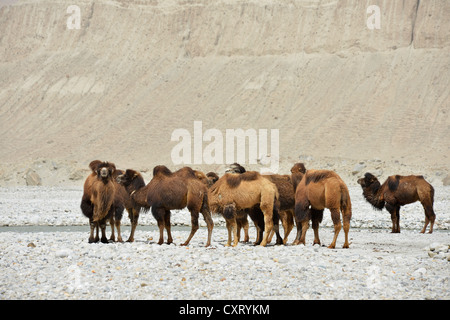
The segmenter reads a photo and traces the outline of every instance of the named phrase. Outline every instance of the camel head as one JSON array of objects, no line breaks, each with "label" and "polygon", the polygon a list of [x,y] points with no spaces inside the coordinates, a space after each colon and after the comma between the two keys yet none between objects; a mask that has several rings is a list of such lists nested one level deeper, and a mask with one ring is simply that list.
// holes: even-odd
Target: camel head
[{"label": "camel head", "polygon": [[246,169],[244,167],[237,163],[232,163],[229,168],[224,172],[227,173],[237,173],[241,174],[246,172]]},{"label": "camel head", "polygon": [[208,172],[206,175],[206,176],[208,180],[208,188],[210,188],[219,178],[219,176],[214,172]]},{"label": "camel head", "polygon": [[295,191],[297,187],[306,172],[306,168],[303,163],[296,163],[291,169],[291,181],[294,187],[294,189]]},{"label": "camel head", "polygon": [[136,171],[131,169],[127,169],[125,172],[117,176],[116,181],[120,184],[126,187],[132,184],[134,180],[139,179],[140,176],[142,178],[139,172]]},{"label": "camel head", "polygon": [[112,178],[116,170],[114,163],[107,162],[107,161],[103,162],[98,160],[94,160],[89,165],[91,169],[97,176],[97,177],[105,182]]},{"label": "camel head", "polygon": [[370,187],[375,183],[377,183],[379,186],[379,182],[378,180],[375,176],[370,173],[366,172],[368,173],[365,173],[364,177],[357,180],[357,183],[361,185],[361,187],[365,188]]},{"label": "camel head", "polygon": [[202,171],[194,170],[193,169],[196,178],[199,180],[209,188],[211,186],[210,181],[210,180]]},{"label": "camel head", "polygon": [[290,170],[292,174],[296,174],[300,173],[304,174],[306,173],[306,169],[303,163],[297,163],[290,169],[292,170]]}]

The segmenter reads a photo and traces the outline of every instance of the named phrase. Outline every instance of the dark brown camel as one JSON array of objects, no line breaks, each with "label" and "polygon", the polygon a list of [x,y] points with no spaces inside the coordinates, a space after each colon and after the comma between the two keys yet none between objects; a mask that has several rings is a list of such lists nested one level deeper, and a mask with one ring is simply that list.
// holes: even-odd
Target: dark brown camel
[{"label": "dark brown camel", "polygon": [[206,246],[210,246],[213,223],[208,206],[207,195],[207,177],[201,172],[185,167],[175,172],[171,172],[166,166],[156,166],[153,171],[153,178],[145,187],[140,184],[136,187],[133,181],[141,175],[133,170],[129,169],[122,175],[118,176],[118,182],[124,185],[134,186],[127,188],[136,206],[148,211],[151,206],[152,214],[157,221],[160,232],[159,245],[164,242],[163,237],[164,229],[166,229],[168,236],[167,244],[173,243],[170,226],[170,210],[188,208],[191,214],[191,221],[192,223],[191,232],[187,240],[181,245],[188,245],[195,233],[199,228],[198,219],[200,211],[206,222],[208,230],[208,238]]},{"label": "dark brown camel", "polygon": [[[89,243],[98,242],[99,238],[98,230],[100,226],[102,234],[100,241],[104,243],[108,242],[106,235],[106,222],[109,218],[112,231],[111,241],[115,241],[114,229],[114,225],[118,226],[119,238],[121,242],[120,229],[120,222],[124,208],[117,191],[118,185],[114,182],[113,178],[115,174],[116,168],[113,163],[105,162],[98,160],[93,160],[89,166],[93,172],[87,178],[84,184],[83,194],[80,207],[84,215],[89,218],[90,230]],[[94,238],[94,230],[96,230],[96,235]]]},{"label": "dark brown camel", "polygon": [[425,224],[420,233],[425,233],[427,227],[430,222],[429,234],[433,232],[433,227],[435,220],[435,215],[433,207],[434,199],[434,188],[425,180],[423,176],[403,176],[397,175],[388,177],[386,181],[381,185],[377,178],[370,173],[366,173],[364,178],[359,178],[357,182],[361,185],[365,199],[377,210],[382,210],[384,206],[391,215],[392,225],[392,233],[400,233],[400,207],[404,205],[420,201],[424,209],[425,215]]}]

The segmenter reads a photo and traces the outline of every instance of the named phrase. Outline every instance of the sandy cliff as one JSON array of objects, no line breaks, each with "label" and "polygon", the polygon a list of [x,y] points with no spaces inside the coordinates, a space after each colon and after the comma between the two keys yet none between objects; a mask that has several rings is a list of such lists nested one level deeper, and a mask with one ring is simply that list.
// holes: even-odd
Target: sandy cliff
[{"label": "sandy cliff", "polygon": [[[310,167],[332,168],[354,180],[351,171],[363,161],[362,170],[378,170],[384,176],[396,173],[426,173],[431,180],[442,181],[450,167],[450,99],[449,95],[450,79],[450,0],[362,1],[358,0],[238,1],[225,0],[163,1],[77,1],[81,18],[80,29],[68,29],[67,20],[72,15],[66,11],[73,0],[44,1],[19,1],[0,9],[0,176],[3,185],[24,184],[34,171],[39,175],[43,184],[82,183],[89,161],[97,158],[112,161],[122,168],[131,167],[150,172],[154,165],[165,164],[175,169],[170,153],[177,143],[170,140],[175,129],[183,128],[194,134],[194,121],[202,121],[203,130],[216,129],[225,136],[226,129],[279,129],[280,172],[286,172],[295,161],[302,160]],[[371,4],[381,8],[381,29],[370,30],[365,23],[370,16],[366,11]],[[195,165],[205,170],[222,170],[222,165]]]}]

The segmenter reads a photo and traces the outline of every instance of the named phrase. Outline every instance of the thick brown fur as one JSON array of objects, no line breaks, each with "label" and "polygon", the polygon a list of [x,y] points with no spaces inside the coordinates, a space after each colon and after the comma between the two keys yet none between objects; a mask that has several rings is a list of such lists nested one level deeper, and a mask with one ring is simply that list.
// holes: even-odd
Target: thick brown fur
[{"label": "thick brown fur", "polygon": [[[183,245],[188,245],[191,239],[199,228],[198,221],[199,213],[201,212],[206,222],[208,230],[208,238],[206,246],[210,246],[213,223],[208,206],[207,189],[208,178],[202,172],[186,167],[172,173],[166,166],[155,166],[153,173],[153,178],[148,184],[132,192],[131,196],[137,206],[148,210],[151,207],[152,214],[158,223],[160,234],[158,245],[164,242],[163,237],[164,229],[166,229],[168,236],[167,244],[173,243],[170,227],[170,210],[188,208],[191,214],[191,218],[192,226],[190,235]],[[122,182],[122,176],[118,178]],[[126,170],[130,173],[132,171]]]},{"label": "thick brown fur", "polygon": [[270,232],[274,226],[273,219],[273,211],[278,209],[279,204],[277,188],[273,183],[266,179],[256,172],[246,172],[242,174],[227,173],[218,180],[209,190],[208,195],[209,205],[211,212],[222,214],[226,220],[228,232],[228,239],[227,246],[230,246],[232,241],[232,233],[234,236],[233,246],[237,245],[239,240],[237,235],[236,218],[238,211],[252,208],[258,205],[263,213],[265,226],[264,235],[260,245],[265,247]]},{"label": "thick brown fur", "polygon": [[[291,170],[291,175],[280,175],[276,174],[268,175],[262,175],[263,177],[268,179],[276,185],[279,194],[280,206],[278,217],[274,218],[274,223],[278,223],[278,220],[281,220],[284,231],[284,238],[282,239],[277,232],[277,244],[286,244],[289,235],[294,225],[295,188],[302,178],[304,173],[307,171],[303,163],[295,163]],[[247,210],[237,216],[238,236],[241,227],[244,229],[246,240],[249,238],[248,233],[248,226],[247,213],[254,223],[257,231],[257,238],[255,244],[261,243],[264,227],[264,218],[262,213],[258,206]],[[226,172],[242,173],[246,172],[246,169],[238,163],[233,163]],[[272,229],[267,242],[270,243],[275,231]],[[297,232],[301,232],[299,226]]]},{"label": "thick brown fur", "polygon": [[433,207],[434,199],[434,188],[425,180],[423,176],[414,176],[416,175],[404,176],[396,175],[388,177],[386,181],[381,185],[377,178],[370,173],[366,173],[364,178],[359,178],[357,182],[361,185],[365,199],[377,210],[382,210],[384,206],[391,215],[392,225],[392,233],[400,233],[400,207],[404,205],[420,201],[424,209],[425,215],[425,224],[420,233],[425,233],[427,227],[430,222],[429,234],[433,232],[433,227],[435,219],[435,215]]},{"label": "thick brown fur", "polygon": [[[284,237],[282,241],[283,245],[287,243],[288,237],[293,228],[294,224],[294,214],[295,198],[294,187],[290,175],[283,175],[274,174],[270,175],[263,175],[263,177],[269,180],[275,184],[277,188],[279,195],[280,206],[279,209],[279,218],[282,223],[284,231]],[[281,239],[277,239],[277,243],[279,243]],[[274,232],[272,231],[272,237]]]},{"label": "thick brown fur", "polygon": [[295,217],[297,225],[301,225],[301,236],[297,235],[294,244],[305,243],[306,232],[309,227],[309,220],[312,220],[312,226],[314,230],[314,244],[320,244],[318,229],[323,217],[323,212],[325,208],[329,208],[334,226],[334,239],[328,248],[335,248],[336,240],[341,228],[340,211],[342,214],[344,231],[345,233],[345,240],[343,248],[349,248],[348,235],[350,224],[350,220],[352,215],[351,202],[347,186],[341,178],[335,172],[327,170],[308,170],[303,177],[296,189],[295,198]]},{"label": "thick brown fur", "polygon": [[[90,226],[90,233],[89,242],[99,242],[98,228],[100,227],[102,233],[101,242],[107,243],[106,232],[106,222],[109,218],[112,231],[111,240],[115,241],[114,229],[115,221],[117,221],[119,236],[119,241],[121,241],[120,230],[120,220],[124,209],[123,204],[120,198],[120,194],[117,190],[118,186],[114,179],[116,172],[116,168],[114,164],[109,162],[103,162],[99,160],[94,160],[89,165],[92,171],[85,181],[84,186],[82,199],[80,207],[84,215],[89,218]],[[96,235],[94,238],[94,228],[96,231]]]},{"label": "thick brown fur", "polygon": [[121,171],[116,177],[117,183],[121,186],[120,193],[123,200],[125,206],[128,212],[131,225],[131,230],[130,235],[127,242],[134,242],[134,236],[138,221],[141,210],[148,211],[150,207],[142,207],[132,198],[132,194],[146,185],[142,176],[139,172],[129,169],[125,171]]},{"label": "thick brown fur", "polygon": [[298,184],[299,184],[303,177],[306,172],[306,169],[303,163],[296,163],[291,169],[291,181],[294,188],[294,193]]}]

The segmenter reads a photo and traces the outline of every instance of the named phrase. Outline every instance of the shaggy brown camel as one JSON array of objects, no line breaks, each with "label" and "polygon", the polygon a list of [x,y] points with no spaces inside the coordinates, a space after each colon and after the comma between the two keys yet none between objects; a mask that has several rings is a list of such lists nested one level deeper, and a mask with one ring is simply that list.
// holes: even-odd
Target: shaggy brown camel
[{"label": "shaggy brown camel", "polygon": [[[131,225],[131,231],[127,242],[134,242],[134,236],[136,228],[138,223],[139,217],[141,210],[145,209],[132,199],[132,194],[136,191],[144,187],[145,183],[143,178],[140,173],[135,171],[131,170],[124,171],[120,170],[120,173],[116,175],[116,180],[119,186],[121,187],[120,192],[122,200],[128,212]],[[146,208],[147,211],[150,208]]]},{"label": "shaggy brown camel", "polygon": [[[167,244],[171,244],[173,240],[170,227],[170,210],[188,208],[191,214],[191,232],[188,238],[182,245],[188,245],[193,236],[199,228],[198,219],[200,211],[206,222],[208,230],[208,238],[206,246],[210,246],[213,223],[208,206],[207,178],[203,173],[194,170],[188,167],[185,167],[173,173],[165,166],[160,165],[155,167],[153,171],[153,179],[145,186],[135,187],[126,189],[131,193],[131,197],[136,203],[136,205],[146,210],[152,209],[152,214],[157,221],[160,233],[158,244],[164,243],[163,237],[164,229],[166,229],[168,236]],[[118,177],[119,184],[128,185],[133,185],[133,180],[140,176],[135,170],[128,169],[124,174]]]},{"label": "shaggy brown camel", "polygon": [[[291,175],[283,175],[274,174],[270,175],[263,175],[263,177],[269,180],[275,184],[277,188],[279,195],[280,204],[279,211],[279,217],[282,223],[284,232],[284,237],[281,242],[286,245],[288,237],[293,228],[294,224],[294,213],[295,199],[294,188],[291,179]],[[269,243],[274,233],[274,230],[273,229],[269,238]],[[277,239],[277,243],[279,243],[281,239]]]},{"label": "shaggy brown camel", "polygon": [[349,248],[348,235],[350,225],[350,221],[352,213],[351,208],[351,202],[347,186],[343,181],[335,172],[327,170],[308,170],[296,188],[295,199],[295,216],[297,225],[301,225],[301,237],[295,239],[294,244],[305,243],[306,232],[309,227],[309,220],[312,220],[312,226],[314,230],[314,244],[320,244],[318,229],[323,217],[323,212],[325,208],[329,208],[334,226],[334,238],[328,248],[335,248],[337,237],[341,229],[340,211],[342,212],[345,237],[343,248]]},{"label": "shaggy brown camel", "polygon": [[377,178],[370,173],[366,173],[364,177],[357,180],[363,190],[363,195],[368,202],[377,210],[382,210],[384,206],[391,215],[392,225],[392,233],[400,233],[400,207],[404,205],[420,201],[424,209],[425,215],[425,224],[420,233],[425,233],[428,224],[431,223],[429,233],[433,233],[433,227],[435,219],[435,214],[433,209],[434,197],[434,188],[425,180],[423,176],[403,176],[397,175],[388,177],[386,181],[381,185]]},{"label": "shaggy brown camel", "polygon": [[[295,216],[295,197],[296,189],[303,177],[306,172],[306,168],[303,163],[295,163],[291,169],[290,171],[291,173],[291,182],[293,187],[294,199],[294,209],[292,212],[293,216]],[[302,231],[301,225],[302,224],[296,223],[297,230],[296,239],[299,239]]]},{"label": "shaggy brown camel", "polygon": [[[102,234],[100,241],[104,243],[108,243],[106,236],[106,222],[109,218],[112,231],[111,241],[115,241],[114,229],[114,225],[118,226],[119,236],[119,241],[121,240],[120,231],[120,221],[124,208],[117,191],[117,185],[113,179],[116,169],[114,163],[104,162],[98,160],[94,160],[89,165],[92,172],[87,178],[84,184],[82,200],[80,206],[83,214],[89,219],[90,229],[89,243],[98,242],[99,238],[98,230],[100,226]],[[94,230],[96,230],[96,235],[94,238]]]},{"label": "shaggy brown camel", "polygon": [[265,233],[260,245],[265,246],[270,232],[274,225],[273,221],[274,211],[277,212],[279,204],[278,196],[278,192],[274,184],[261,176],[258,172],[251,171],[241,174],[227,173],[218,180],[209,190],[208,195],[209,204],[211,212],[223,214],[226,221],[228,232],[228,237],[227,246],[230,246],[232,241],[232,233],[234,237],[233,246],[237,245],[239,240],[237,235],[236,218],[238,212],[246,209],[250,209],[258,205],[264,215]]},{"label": "shaggy brown camel", "polygon": [[[236,218],[237,228],[237,233],[238,241],[240,241],[240,231],[242,227],[244,230],[244,242],[248,242],[249,240],[249,232],[248,234],[249,226],[247,215],[249,210],[247,209],[246,209],[241,211],[237,212]],[[219,178],[219,176],[214,172],[208,172],[206,175],[208,179],[208,188],[210,188]],[[262,212],[261,215],[262,217]]]}]

